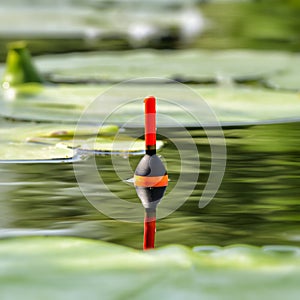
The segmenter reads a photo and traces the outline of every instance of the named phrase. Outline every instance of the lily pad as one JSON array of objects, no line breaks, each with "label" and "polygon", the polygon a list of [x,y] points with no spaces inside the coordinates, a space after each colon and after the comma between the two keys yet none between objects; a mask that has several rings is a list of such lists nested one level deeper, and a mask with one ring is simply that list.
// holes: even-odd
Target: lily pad
[{"label": "lily pad", "polygon": [[76,156],[75,151],[66,147],[58,147],[54,144],[37,144],[29,143],[27,140],[33,132],[38,132],[48,126],[46,125],[41,125],[26,123],[15,123],[11,124],[7,123],[3,123],[0,129],[0,163],[52,163],[71,162],[80,158]]},{"label": "lily pad", "polygon": [[199,94],[203,97],[214,110],[216,114],[223,126],[230,125],[246,125],[278,123],[298,121],[300,120],[300,98],[299,94],[287,92],[272,91],[265,89],[239,88],[218,88],[216,89],[208,89],[198,90]]},{"label": "lily pad", "polygon": [[[0,114],[4,117],[20,120],[68,123],[77,123],[84,111],[84,122],[91,124],[98,124],[106,120],[106,124],[125,125],[130,120],[138,119],[137,125],[142,127],[143,119],[143,109],[142,100],[146,95],[153,94],[160,99],[165,99],[169,101],[158,100],[158,108],[159,114],[163,115],[158,121],[158,126],[199,126],[199,121],[205,125],[207,120],[200,97],[214,110],[220,123],[224,126],[252,124],[289,122],[300,120],[300,102],[299,94],[288,92],[273,91],[268,89],[238,88],[224,87],[200,87],[196,85],[191,85],[188,94],[183,86],[170,84],[144,85],[131,83],[107,89],[111,86],[69,86],[47,87],[38,95],[29,97],[18,96],[13,100],[5,99],[4,95],[0,100],[1,110]],[[140,101],[128,102],[128,99],[136,99],[136,95],[140,97]],[[170,123],[164,116],[171,118],[177,122]],[[94,101],[97,97],[101,93],[101,101]],[[89,110],[84,110],[91,104],[96,104]],[[186,113],[185,109],[191,113]]]},{"label": "lily pad", "polygon": [[[118,126],[103,126],[99,128],[95,126],[89,126],[81,127],[76,130],[76,125],[66,124],[61,125],[57,124],[43,124],[21,123],[17,123],[12,126],[7,125],[0,128],[0,163],[50,163],[71,162],[79,160],[89,155],[96,154],[115,154],[119,155],[124,154],[139,154],[144,153],[145,145],[144,140],[138,139],[131,137],[124,132],[115,137],[119,130]],[[163,141],[157,141],[157,149],[163,147]]]},{"label": "lily pad", "polygon": [[198,247],[194,251],[183,246],[175,245],[145,252],[103,242],[77,238],[37,237],[35,238],[17,238],[2,240],[0,244],[0,262],[2,267],[0,273],[1,299],[48,299],[67,300],[82,299],[83,295],[88,299],[151,299],[155,298],[166,299],[218,299],[231,300],[240,299],[242,294],[244,299],[299,299],[299,288],[298,284],[300,260],[299,255],[299,248],[270,247],[260,248],[244,245],[219,248]]},{"label": "lily pad", "polygon": [[36,61],[39,68],[49,75],[49,79],[55,82],[117,82],[134,78],[145,77],[153,77],[152,80],[157,77],[163,77],[170,78],[185,82],[214,82],[224,77],[240,81],[259,79],[278,71],[283,70],[288,62],[289,55],[282,52],[266,51],[242,51],[238,50],[216,51],[192,50],[164,51],[134,50],[133,51],[113,52],[99,52],[56,55],[40,57]]},{"label": "lily pad", "polygon": [[291,59],[289,64],[286,69],[286,70],[283,71],[268,77],[265,81],[266,85],[273,88],[278,89],[297,91],[300,91],[300,55],[295,54]]},{"label": "lily pad", "polygon": [[[145,141],[140,139],[134,139],[129,136],[122,137],[117,139],[111,138],[112,139],[105,138],[101,138],[82,140],[75,140],[65,141],[59,144],[69,148],[74,148],[78,149],[83,153],[88,153],[90,152],[102,154],[108,153],[113,154],[118,154],[127,153],[125,154],[133,153],[140,154],[145,152]],[[156,148],[159,149],[163,146],[163,141],[158,140],[156,144]]]},{"label": "lily pad", "polygon": [[103,91],[103,88],[94,86],[95,87],[80,86],[52,86],[44,87],[39,93],[35,93],[35,95],[30,95],[30,92],[26,93],[18,93],[18,89],[8,89],[7,91],[3,91],[0,95],[1,114],[3,117],[21,120],[26,120],[54,122],[73,122],[79,118],[86,105],[90,103],[99,93]]},{"label": "lily pad", "polygon": [[53,163],[72,162],[80,159],[73,156],[75,155],[74,150],[66,148],[61,147],[46,145],[39,145],[24,143],[14,143],[10,143],[4,144],[1,143],[0,158],[0,163]]}]

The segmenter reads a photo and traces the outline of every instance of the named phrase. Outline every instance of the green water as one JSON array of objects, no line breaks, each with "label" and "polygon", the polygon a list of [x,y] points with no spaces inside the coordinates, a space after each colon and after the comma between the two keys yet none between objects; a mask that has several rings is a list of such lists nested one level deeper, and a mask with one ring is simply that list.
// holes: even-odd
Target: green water
[{"label": "green water", "polygon": [[[190,130],[198,149],[201,162],[200,174],[196,188],[183,206],[165,218],[158,220],[156,244],[160,246],[174,243],[192,246],[212,244],[217,245],[227,245],[241,243],[257,245],[282,244],[300,246],[300,206],[298,201],[300,192],[299,180],[300,176],[299,139],[300,123],[288,123],[284,124],[262,125],[224,129],[227,146],[227,163],[225,175],[219,190],[214,199],[203,209],[197,207],[210,170],[210,148],[202,130],[198,129]],[[67,235],[98,239],[141,249],[142,242],[143,224],[117,221],[106,216],[94,208],[84,197],[78,187],[72,164],[0,164],[0,182],[1,188],[0,211],[0,237],[36,235]],[[125,199],[138,202],[133,186],[120,180],[115,173],[110,156],[97,156],[96,160],[104,182],[108,182],[117,195]],[[165,146],[158,154],[163,155],[170,177],[169,192],[179,176],[178,159],[178,150],[167,140]],[[133,169],[142,156],[131,156],[129,160]],[[99,201],[109,200],[109,196],[103,187]],[[185,158],[193,164],[194,157]],[[88,166],[89,160],[80,163]]]}]

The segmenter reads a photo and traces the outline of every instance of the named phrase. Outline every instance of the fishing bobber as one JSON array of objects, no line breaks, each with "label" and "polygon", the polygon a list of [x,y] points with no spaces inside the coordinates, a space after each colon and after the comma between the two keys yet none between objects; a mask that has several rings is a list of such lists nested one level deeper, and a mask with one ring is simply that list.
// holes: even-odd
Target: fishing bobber
[{"label": "fishing bobber", "polygon": [[146,153],[137,166],[134,176],[134,183],[138,197],[139,197],[145,209],[144,232],[144,249],[154,248],[154,242],[156,227],[156,208],[164,195],[168,182],[168,177],[167,172],[160,158],[156,154],[156,99],[152,95],[144,99],[145,107],[145,139]]},{"label": "fishing bobber", "polygon": [[168,177],[167,172],[160,158],[156,155],[150,155],[146,154],[142,159],[138,165],[135,172],[134,177],[134,182],[137,194],[141,201],[145,209],[155,209],[158,204],[162,198],[168,184]]}]

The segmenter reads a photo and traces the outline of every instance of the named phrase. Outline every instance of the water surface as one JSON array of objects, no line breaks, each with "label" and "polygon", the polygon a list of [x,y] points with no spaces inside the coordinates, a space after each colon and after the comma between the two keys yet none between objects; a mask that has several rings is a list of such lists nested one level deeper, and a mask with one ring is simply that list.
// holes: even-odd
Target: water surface
[{"label": "water surface", "polygon": [[[198,207],[200,197],[208,177],[210,166],[210,148],[204,133],[201,129],[189,129],[197,146],[201,162],[200,175],[195,189],[184,205],[167,217],[158,221],[156,245],[160,246],[172,243],[177,243],[191,246],[212,244],[221,245],[228,245],[236,243],[245,243],[255,245],[279,244],[300,245],[300,211],[299,196],[300,162],[299,153],[300,123],[288,123],[284,124],[260,125],[245,127],[233,127],[224,129],[227,146],[227,165],[225,175],[219,190],[214,199],[204,209]],[[139,223],[123,222],[111,219],[98,211],[83,197],[76,180],[72,164],[0,164],[0,185],[1,196],[0,203],[0,237],[35,235],[68,235],[99,239],[140,249],[142,244],[143,224]],[[116,174],[111,162],[111,156],[97,156],[96,160],[103,179],[119,197],[138,203],[133,186],[121,180]],[[171,190],[179,176],[180,166],[178,151],[172,142],[166,141],[165,145],[159,153],[165,160],[171,180],[168,190]],[[137,155],[128,158],[133,170],[141,156]],[[98,201],[107,201],[109,196],[104,189]],[[194,157],[188,157],[187,160],[193,165]],[[88,165],[89,160],[79,163]],[[91,186],[91,193],[95,187]],[[189,186],[185,189],[188,193]]]}]

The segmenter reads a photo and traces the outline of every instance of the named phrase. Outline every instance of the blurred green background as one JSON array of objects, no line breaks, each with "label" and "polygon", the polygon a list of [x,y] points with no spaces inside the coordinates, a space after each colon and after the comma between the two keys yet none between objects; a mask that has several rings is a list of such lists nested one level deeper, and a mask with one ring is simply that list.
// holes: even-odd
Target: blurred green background
[{"label": "blurred green background", "polygon": [[242,1],[210,0],[191,0],[181,1],[177,0],[147,1],[130,0],[132,1],[78,0],[53,1],[47,0],[14,0],[6,2],[2,2],[0,8],[0,60],[4,60],[6,51],[5,46],[6,42],[22,39],[26,40],[32,53],[36,54],[75,51],[102,50],[119,50],[145,47],[178,49],[183,48],[224,49],[232,48],[275,49],[294,51],[300,51],[300,21],[299,17],[300,9],[299,0],[246,0]]}]

